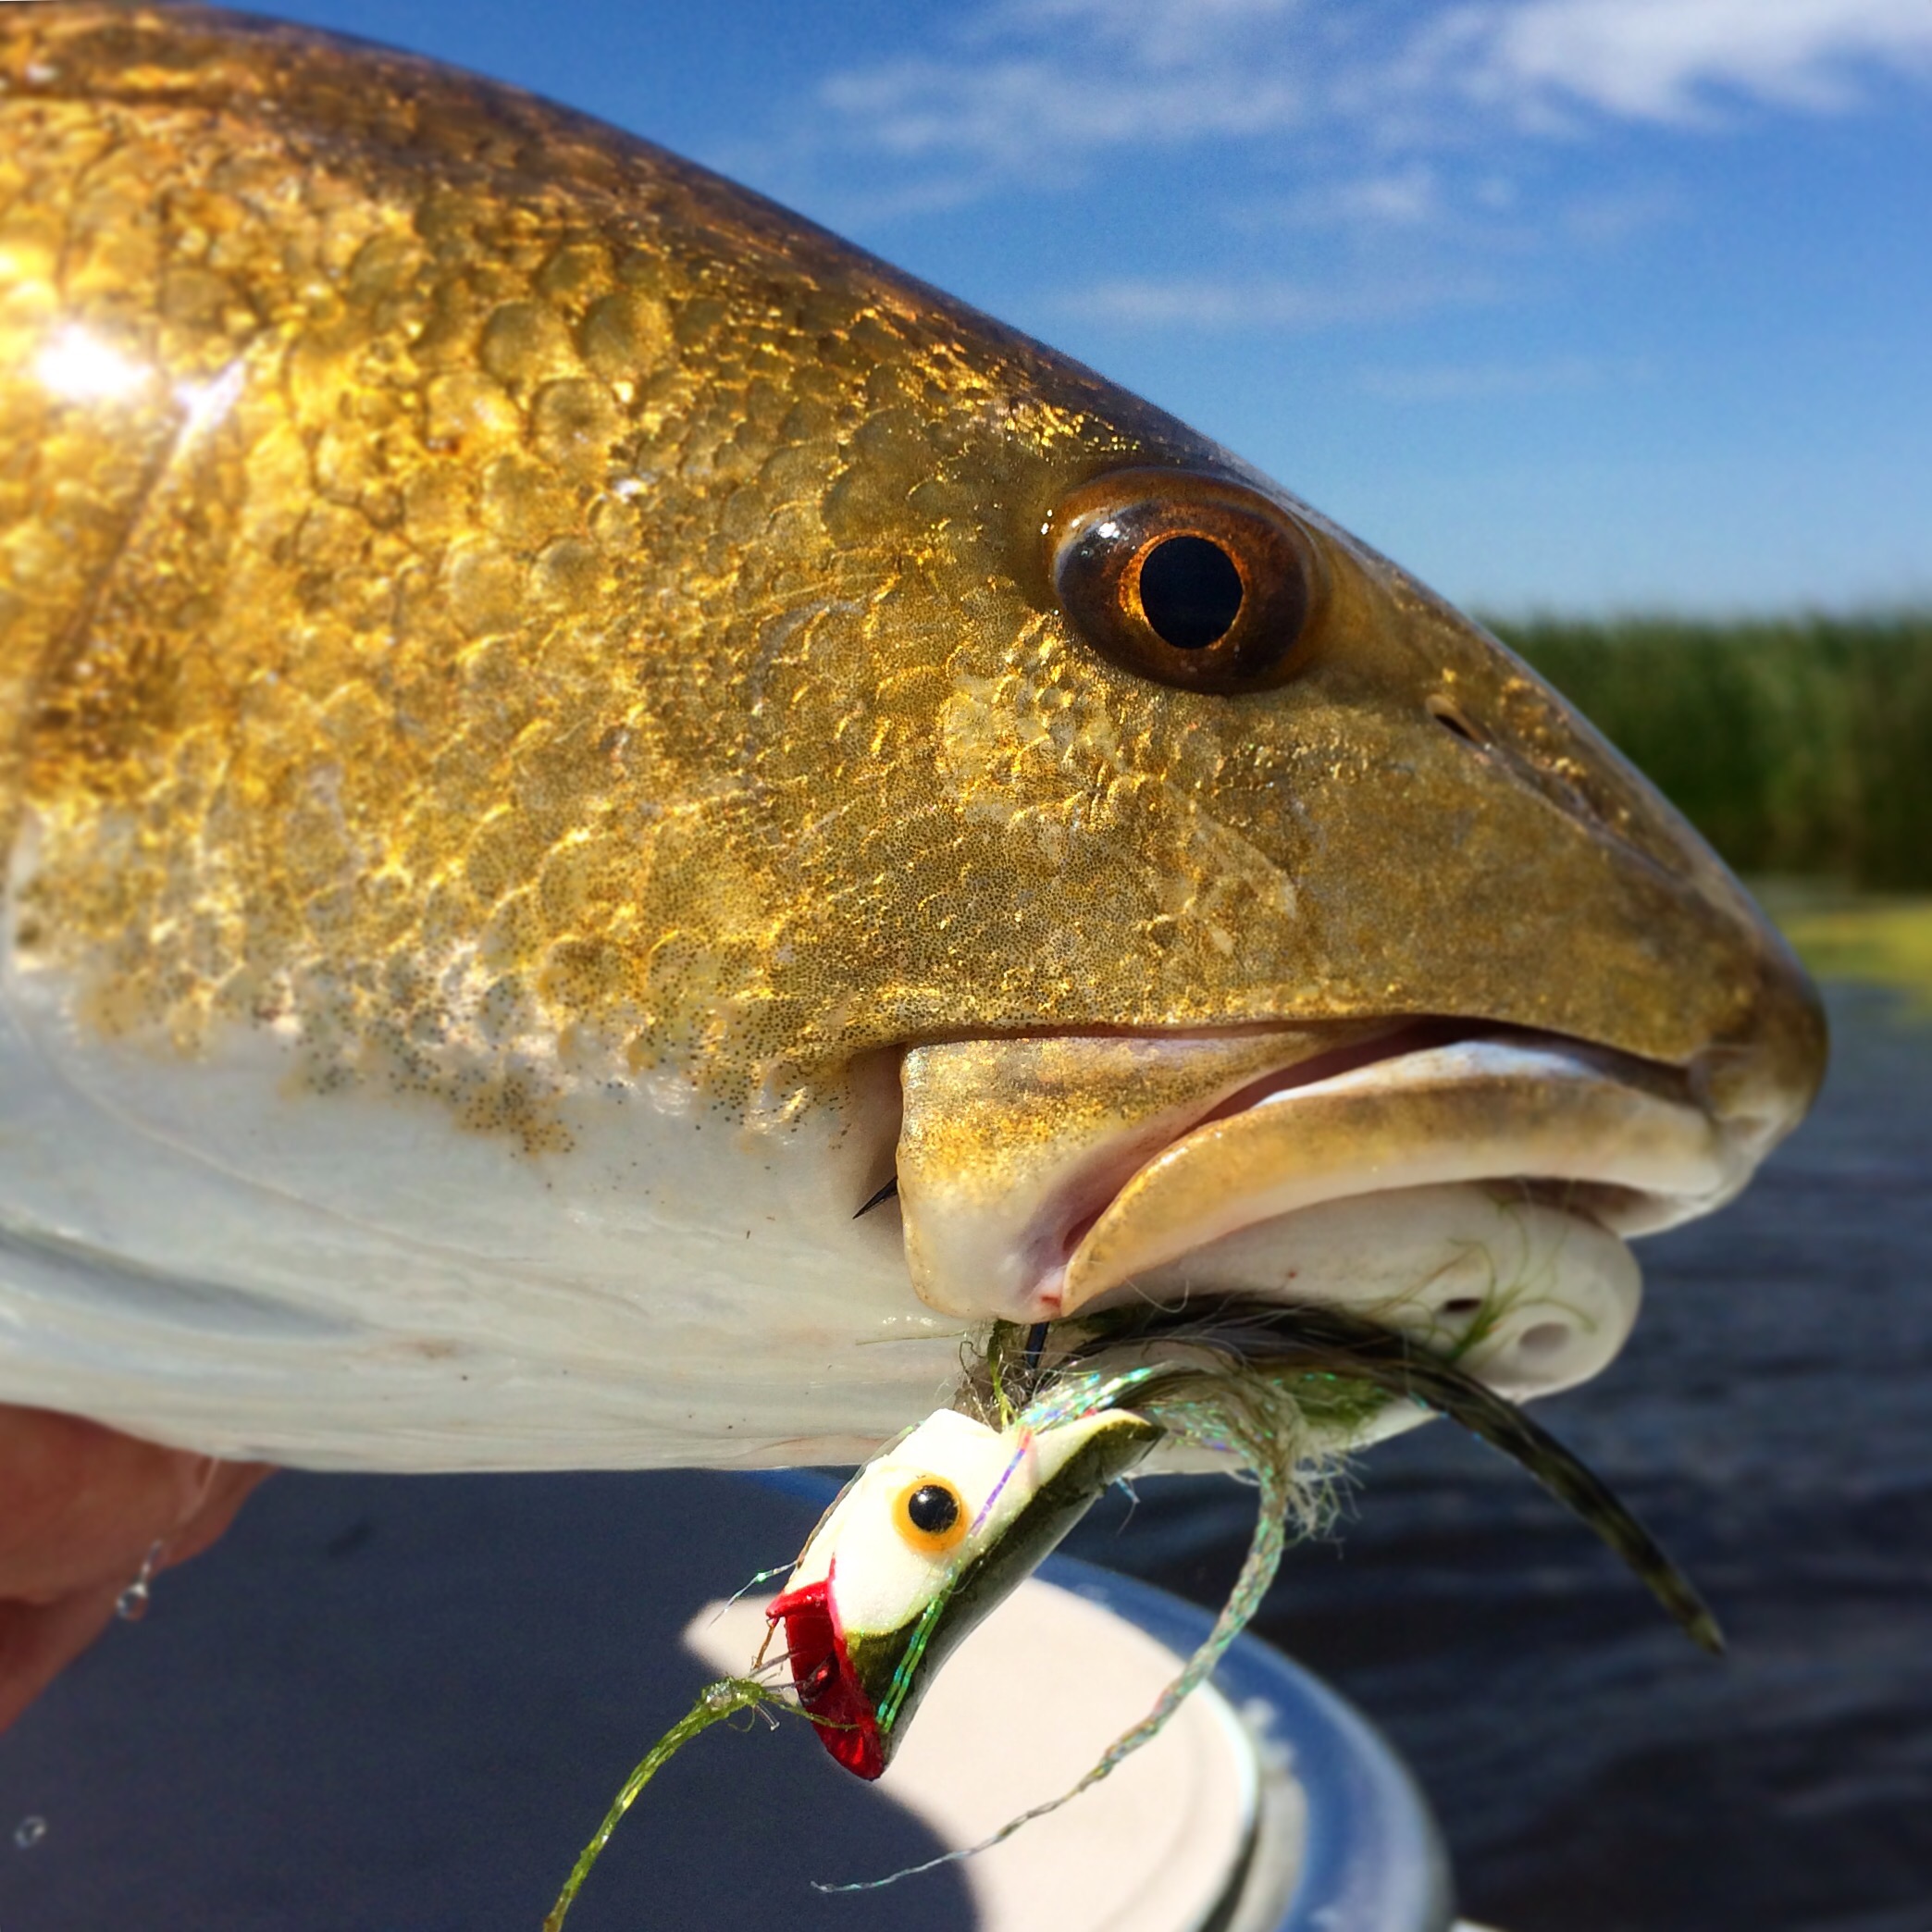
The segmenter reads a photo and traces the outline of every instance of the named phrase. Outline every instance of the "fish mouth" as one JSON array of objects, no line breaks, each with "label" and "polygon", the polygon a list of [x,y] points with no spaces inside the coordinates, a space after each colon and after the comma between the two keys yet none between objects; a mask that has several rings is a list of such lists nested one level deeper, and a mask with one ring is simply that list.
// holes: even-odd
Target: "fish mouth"
[{"label": "fish mouth", "polygon": [[[1232,1098],[1136,1170],[1083,1231],[1069,1252],[1054,1313],[1068,1314],[1101,1294],[1247,1227],[1332,1200],[1433,1185],[1489,1183],[1554,1199],[1621,1236],[1651,1232],[1710,1210],[1739,1189],[1755,1164],[1690,1097],[1678,1071],[1553,1036],[1480,1034],[1425,1045],[1411,1043],[1331,1069],[1319,1061],[1288,1070]],[[1042,1282],[1043,1311],[1054,1294]]]},{"label": "fish mouth", "polygon": [[[1638,1310],[1638,1274],[1623,1241],[1707,1213],[1732,1196],[1802,1112],[1810,1094],[1766,1092],[1765,1084],[1713,1081],[1707,1064],[1674,1067],[1558,1034],[1430,1019],[1336,1027],[1258,1028],[1216,1035],[1101,1034],[957,1042],[907,1052],[898,1184],[914,1285],[924,1299],[957,1314],[1040,1323],[1132,1296],[1165,1303],[1230,1294],[1345,1305],[1447,1343],[1488,1351],[1477,1372],[1519,1394],[1542,1393],[1595,1374],[1620,1347]],[[1067,1093],[1088,1096],[1063,1129],[1051,1124]]]}]

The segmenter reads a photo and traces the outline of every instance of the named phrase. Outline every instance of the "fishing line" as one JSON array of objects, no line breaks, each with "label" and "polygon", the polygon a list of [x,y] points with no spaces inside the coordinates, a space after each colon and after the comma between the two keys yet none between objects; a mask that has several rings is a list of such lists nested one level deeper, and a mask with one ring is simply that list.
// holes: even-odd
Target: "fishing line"
[{"label": "fishing line", "polygon": [[1028,1334],[1025,1348],[1025,1361],[1030,1371],[1037,1369],[1049,1333],[1049,1324],[1043,1321],[1034,1325]]},{"label": "fishing line", "polygon": [[787,1575],[796,1563],[794,1562],[758,1571],[750,1577],[730,1596],[720,1603],[708,1622],[713,1625],[750,1591],[764,1583]]}]

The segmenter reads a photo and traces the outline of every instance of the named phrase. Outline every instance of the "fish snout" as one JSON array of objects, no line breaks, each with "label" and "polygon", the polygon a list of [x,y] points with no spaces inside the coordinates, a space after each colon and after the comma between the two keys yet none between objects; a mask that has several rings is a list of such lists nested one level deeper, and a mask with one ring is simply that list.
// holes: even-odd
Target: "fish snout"
[{"label": "fish snout", "polygon": [[1740,919],[1739,980],[1751,988],[1735,1022],[1692,1057],[1687,1068],[1688,1091],[1715,1124],[1726,1145],[1728,1159],[1740,1188],[1773,1148],[1798,1126],[1814,1101],[1825,1076],[1828,1046],[1827,1022],[1819,990],[1787,942],[1756,906],[1747,901]]},{"label": "fish snout", "polygon": [[[1482,633],[1491,652],[1439,684],[1424,709],[1472,736],[1462,747],[1496,785],[1485,794],[1516,866],[1494,865],[1494,876],[1535,883],[1510,921],[1491,901],[1487,933],[1517,984],[1484,987],[1480,1000],[1443,1007],[1564,1035],[1664,1070],[1714,1128],[1728,1184],[1700,1201],[1698,1213],[1728,1200],[1806,1114],[1824,1080],[1828,1034],[1820,993],[1781,933],[1698,830],[1593,724],[1528,667]],[[1445,659],[1468,640],[1430,630],[1431,643]],[[1510,947],[1510,926],[1536,935],[1529,955]],[[1445,714],[1441,690],[1455,689],[1461,708]]]}]

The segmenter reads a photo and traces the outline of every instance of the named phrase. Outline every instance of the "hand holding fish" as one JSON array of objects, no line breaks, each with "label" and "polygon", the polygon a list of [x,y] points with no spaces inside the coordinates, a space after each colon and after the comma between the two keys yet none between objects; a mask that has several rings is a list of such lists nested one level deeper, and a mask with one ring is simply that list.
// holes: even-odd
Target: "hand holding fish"
[{"label": "hand holding fish", "polygon": [[139,1441],[77,1417],[0,1405],[0,1730],[10,1725],[57,1673],[101,1634],[134,1579],[198,1554],[224,1532],[244,1498],[270,1471],[266,1465],[229,1463]]}]

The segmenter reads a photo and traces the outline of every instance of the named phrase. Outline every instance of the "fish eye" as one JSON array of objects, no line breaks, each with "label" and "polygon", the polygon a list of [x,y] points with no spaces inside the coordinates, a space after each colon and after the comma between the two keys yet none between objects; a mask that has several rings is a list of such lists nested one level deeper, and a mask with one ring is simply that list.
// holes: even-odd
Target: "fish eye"
[{"label": "fish eye", "polygon": [[963,1539],[969,1522],[962,1500],[955,1486],[938,1478],[926,1475],[901,1493],[895,1510],[895,1524],[903,1539],[915,1549],[927,1554],[943,1554]]},{"label": "fish eye", "polygon": [[1140,675],[1184,689],[1228,694],[1274,687],[1296,674],[1319,595],[1319,568],[1313,542],[1294,519],[1260,493],[1228,479],[1188,472],[1144,469],[1104,475],[1071,491],[1046,526],[1052,581],[1062,613],[1075,634],[1113,663]]}]

